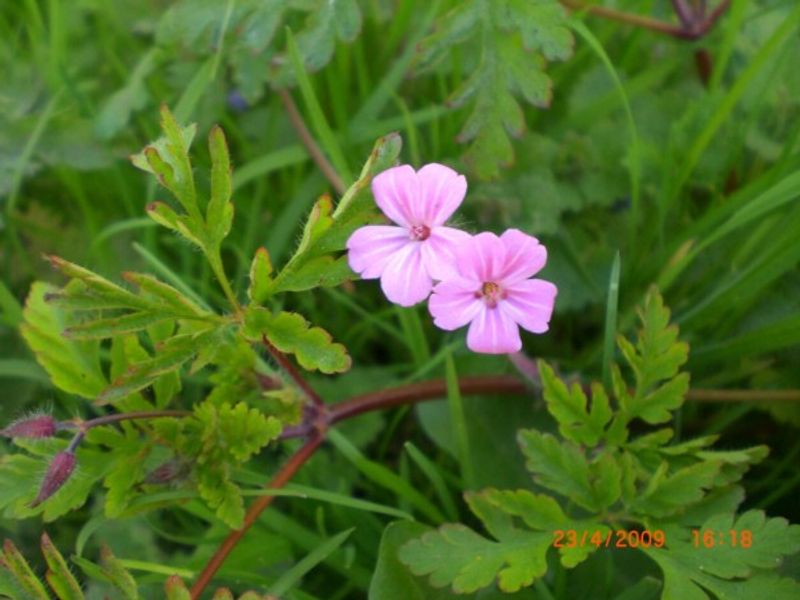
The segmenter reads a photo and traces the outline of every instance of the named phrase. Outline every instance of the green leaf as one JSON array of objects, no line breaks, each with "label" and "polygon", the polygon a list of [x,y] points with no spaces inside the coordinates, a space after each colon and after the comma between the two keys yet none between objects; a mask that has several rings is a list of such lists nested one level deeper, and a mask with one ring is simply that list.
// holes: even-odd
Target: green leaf
[{"label": "green leaf", "polygon": [[345,257],[338,254],[345,248],[347,239],[359,226],[378,221],[379,217],[370,187],[372,177],[394,165],[399,155],[402,141],[398,134],[393,133],[378,139],[358,178],[343,195],[335,209],[329,196],[323,196],[315,204],[304,227],[300,243],[294,255],[274,278],[268,289],[270,294],[286,291],[301,291],[315,287],[336,285],[354,276],[348,265]]},{"label": "green leaf", "polygon": [[409,542],[400,548],[399,557],[416,575],[429,575],[431,584],[436,587],[450,584],[455,593],[469,593],[488,586],[496,581],[503,592],[513,592],[531,584],[535,579],[544,575],[547,569],[545,555],[552,542],[552,533],[519,533],[498,542],[490,540],[459,524],[446,524],[435,531],[424,534],[420,539]]},{"label": "green leaf", "polygon": [[123,335],[143,330],[151,325],[172,318],[168,315],[148,312],[135,312],[115,317],[84,322],[64,329],[62,335],[68,339],[87,340],[94,340],[105,339],[120,335]]},{"label": "green leaf", "polygon": [[257,249],[252,261],[249,273],[250,284],[248,288],[248,296],[255,304],[262,304],[265,299],[270,295],[270,290],[272,283],[271,277],[273,269],[269,254],[263,246]]},{"label": "green leaf", "polygon": [[42,583],[34,573],[26,560],[10,540],[5,540],[3,547],[3,551],[0,555],[0,570],[5,570],[10,573],[14,581],[24,595],[22,596],[27,600],[49,600],[50,597]]},{"label": "green leaf", "polygon": [[596,383],[592,385],[592,403],[591,410],[587,411],[587,398],[579,384],[574,382],[570,390],[557,376],[552,369],[543,361],[537,361],[543,388],[543,396],[547,404],[549,412],[555,417],[559,424],[559,431],[565,438],[590,447],[596,446],[603,437],[606,424],[610,421],[612,415],[607,396],[602,386]]},{"label": "green leaf", "polygon": [[636,500],[631,503],[630,509],[640,514],[663,517],[678,513],[686,509],[703,498],[707,490],[713,486],[720,469],[721,463],[708,461],[695,464],[678,470],[671,474],[667,474],[668,465],[665,461],[654,474],[648,483],[647,487]]},{"label": "green leaf", "polygon": [[195,417],[202,423],[204,452],[198,460],[201,464],[210,460],[208,457],[222,451],[238,462],[243,463],[281,433],[281,426],[278,420],[271,416],[266,416],[254,408],[249,408],[243,401],[233,405],[228,402],[215,406],[206,401],[195,408]]},{"label": "green leaf", "polygon": [[[731,513],[713,516],[699,528],[700,544],[695,544],[690,530],[676,527],[664,528],[669,546],[661,549],[651,548],[643,550],[659,565],[664,574],[664,597],[673,597],[706,599],[705,589],[720,598],[743,599],[758,597],[790,600],[800,594],[800,584],[795,581],[778,577],[765,571],[779,567],[782,557],[800,552],[800,525],[789,525],[784,518],[767,519],[762,511],[747,511],[736,519]],[[741,545],[741,535],[746,531],[752,535],[752,545],[746,548]],[[712,532],[713,548],[704,546],[702,535],[708,531]],[[732,546],[731,532],[736,532],[738,545]]]},{"label": "green leaf", "polygon": [[191,600],[191,595],[180,577],[176,575],[169,576],[165,583],[166,600]]},{"label": "green leaf", "polygon": [[109,547],[103,544],[100,551],[100,566],[103,573],[114,587],[122,593],[122,597],[126,600],[139,600],[138,587],[134,578],[114,555]]},{"label": "green leaf", "polygon": [[159,48],[154,48],[142,55],[123,87],[108,97],[95,120],[95,130],[101,138],[107,139],[112,137],[127,126],[131,118],[132,114],[144,108],[147,104],[149,97],[145,80],[155,68],[159,66],[163,56]]},{"label": "green leaf", "polygon": [[[670,313],[657,290],[653,287],[647,295],[643,307],[638,311],[642,324],[636,347],[620,335],[617,340],[620,350],[634,373],[636,384],[635,392],[632,396],[617,383],[615,390],[621,405],[629,418],[640,418],[651,424],[663,423],[671,418],[671,412],[681,406],[689,386],[689,375],[685,373],[678,374],[680,367],[687,361],[688,345],[678,341],[678,327],[669,324]],[[612,371],[612,376],[620,377]]]},{"label": "green leaf", "polygon": [[154,221],[159,224],[178,233],[199,248],[203,248],[204,244],[202,240],[204,236],[202,230],[195,221],[184,215],[179,215],[169,206],[161,202],[152,202],[146,206],[147,215]]},{"label": "green leaf", "polygon": [[190,333],[184,333],[171,338],[156,348],[156,354],[152,357],[135,364],[103,390],[97,398],[97,403],[106,403],[113,402],[148,387],[161,377],[169,373],[177,371],[185,363],[194,357],[204,345],[214,343],[217,337],[218,332],[213,329]]},{"label": "green leaf", "polygon": [[534,106],[547,107],[551,97],[551,81],[544,71],[546,60],[564,60],[572,53],[573,37],[566,25],[566,11],[556,0],[539,0],[534,2],[523,0],[470,0],[459,4],[441,19],[435,32],[420,43],[418,64],[423,71],[439,62],[454,45],[469,42],[477,46],[478,63],[470,71],[470,75],[449,97],[448,104],[458,107],[470,101],[473,107],[458,137],[461,142],[473,141],[465,157],[480,178],[493,178],[499,173],[499,167],[510,165],[515,156],[508,136],[519,136],[525,128],[524,118],[518,98]]},{"label": "green leaf", "polygon": [[[305,68],[312,72],[320,69],[330,61],[337,39],[347,43],[354,40],[360,31],[362,18],[358,3],[354,0],[317,0],[308,5],[310,15],[306,21],[303,28],[296,36],[298,51]],[[275,78],[278,82],[284,85],[296,78],[288,65],[277,72]]]},{"label": "green leaf", "polygon": [[200,446],[197,453],[198,490],[201,496],[216,513],[218,517],[232,528],[240,528],[244,518],[244,502],[240,490],[231,480],[231,471],[233,467],[246,461],[280,434],[282,425],[275,417],[267,416],[242,402],[235,405],[225,402],[217,406],[207,401],[195,406],[195,421],[186,425],[196,430]]},{"label": "green leaf", "polygon": [[227,144],[222,129],[218,126],[214,126],[209,134],[209,150],[212,162],[211,177],[211,196],[207,207],[206,218],[210,238],[213,243],[218,245],[227,235],[231,227],[233,216],[233,206],[231,202],[232,188],[231,178],[232,172]]},{"label": "green leaf", "polygon": [[142,152],[131,156],[131,161],[135,166],[156,176],[160,183],[172,193],[188,214],[198,225],[203,223],[197,202],[194,179],[189,158],[188,151],[196,132],[196,124],[185,127],[180,126],[166,105],[161,106],[161,125],[164,136],[146,147]]},{"label": "green leaf", "polygon": [[554,436],[531,429],[519,431],[517,438],[526,460],[526,467],[531,473],[537,483],[567,497],[572,501],[589,510],[598,512],[610,506],[619,499],[621,492],[623,470],[611,449],[604,450],[590,462],[581,447],[569,441],[559,442]]},{"label": "green leaf", "polygon": [[47,534],[43,533],[41,539],[41,548],[47,564],[48,570],[45,576],[50,586],[55,592],[59,600],[85,600],[81,587],[72,574],[66,562],[61,554],[54,545]]},{"label": "green leaf", "polygon": [[376,564],[369,590],[369,600],[443,600],[452,596],[448,592],[434,589],[422,579],[413,575],[400,561],[398,556],[400,547],[414,538],[422,535],[430,529],[419,523],[411,521],[394,521],[385,528],[381,537]]},{"label": "green leaf", "polygon": [[100,368],[98,346],[95,341],[84,342],[65,339],[61,333],[70,322],[64,312],[45,301],[46,294],[55,292],[57,288],[42,282],[33,282],[23,313],[24,321],[20,328],[22,336],[36,356],[38,362],[45,369],[55,385],[66,392],[76,394],[85,398],[94,399],[107,386],[107,382]]},{"label": "green leaf", "polygon": [[256,307],[249,307],[245,315],[244,334],[251,340],[260,341],[263,335],[281,352],[294,354],[302,367],[307,370],[319,370],[324,373],[344,372],[351,367],[351,359],[343,345],[333,342],[330,334],[318,327],[311,327],[303,317],[295,313],[281,312],[274,314],[264,308]]}]

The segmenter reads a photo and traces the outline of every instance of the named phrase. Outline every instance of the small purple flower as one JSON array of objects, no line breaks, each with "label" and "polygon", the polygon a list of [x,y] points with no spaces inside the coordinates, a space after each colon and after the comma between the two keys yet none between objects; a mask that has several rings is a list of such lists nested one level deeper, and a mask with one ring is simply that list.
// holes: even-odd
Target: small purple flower
[{"label": "small purple flower", "polygon": [[76,466],[76,458],[75,453],[68,450],[57,453],[51,461],[36,498],[30,505],[31,508],[37,507],[60,489],[73,473]]},{"label": "small purple flower", "polygon": [[54,436],[58,429],[58,423],[52,416],[45,414],[37,414],[25,418],[19,419],[0,431],[0,435],[10,438],[46,438]]},{"label": "small purple flower", "polygon": [[468,324],[467,345],[474,352],[497,354],[518,352],[522,346],[518,326],[537,334],[548,330],[557,290],[555,285],[547,281],[529,278],[543,268],[547,259],[547,250],[535,238],[515,229],[509,229],[499,237],[489,232],[480,233],[458,247],[455,262],[458,272],[444,279],[434,287],[429,303],[429,310],[434,318],[434,324],[445,330],[455,330]]},{"label": "small purple flower", "polygon": [[378,225],[361,227],[353,233],[347,242],[349,265],[365,279],[380,278],[382,290],[390,301],[403,306],[411,306],[427,298],[435,280],[441,280],[453,274],[454,252],[457,244],[471,239],[468,233],[444,225],[463,201],[468,186],[464,176],[441,164],[431,163],[416,171],[409,165],[394,167],[379,174],[372,180],[372,191],[379,208],[396,225]]}]

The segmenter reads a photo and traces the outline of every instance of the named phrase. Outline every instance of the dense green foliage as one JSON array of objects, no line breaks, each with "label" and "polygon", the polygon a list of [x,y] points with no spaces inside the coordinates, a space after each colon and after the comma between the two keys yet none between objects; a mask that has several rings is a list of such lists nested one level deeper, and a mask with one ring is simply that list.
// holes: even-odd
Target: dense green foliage
[{"label": "dense green foliage", "polygon": [[[698,403],[692,391],[800,389],[800,204],[800,77],[800,6],[789,0],[733,0],[710,33],[697,41],[681,40],[588,13],[568,12],[556,0],[182,0],[177,2],[29,0],[0,6],[0,384],[0,428],[48,413],[58,419],[59,432],[48,439],[0,438],[0,533],[7,541],[0,559],[0,598],[190,598],[187,590],[229,531],[243,525],[247,505],[272,495],[282,496],[246,532],[205,593],[216,600],[235,598],[414,600],[456,598],[792,598],[798,595],[798,476],[800,401]],[[537,236],[549,249],[544,277],[560,288],[551,329],[545,336],[523,335],[525,356],[475,356],[464,349],[463,334],[433,328],[424,305],[405,310],[388,304],[375,282],[356,282],[342,249],[354,229],[380,220],[368,185],[373,175],[396,163],[445,162],[468,176],[469,188],[458,225],[471,231],[516,227]],[[331,428],[327,441],[284,489],[263,489],[299,443],[279,437],[308,421],[307,397],[265,347],[282,351],[327,403],[432,378],[446,378],[442,401],[365,414]],[[338,194],[301,143],[281,94],[285,89],[298,104],[300,115],[346,189]],[[516,374],[531,385],[526,396],[462,393],[459,376]],[[606,548],[607,535],[619,529],[664,531],[663,548]],[[32,507],[54,457],[75,452],[76,468],[52,496]],[[111,414],[179,410],[171,417],[128,420],[89,428],[76,450],[67,444],[80,425]],[[691,531],[752,532],[750,548],[706,547]],[[677,23],[668,3],[604,0],[602,5]],[[553,548],[555,530],[587,532],[588,545]]]}]

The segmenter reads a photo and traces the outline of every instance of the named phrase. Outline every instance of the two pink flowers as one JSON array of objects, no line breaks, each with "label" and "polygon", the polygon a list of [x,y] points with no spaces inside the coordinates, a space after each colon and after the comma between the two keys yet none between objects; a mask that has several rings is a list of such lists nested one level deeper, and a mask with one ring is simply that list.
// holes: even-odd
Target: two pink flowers
[{"label": "two pink flowers", "polygon": [[499,236],[489,232],[473,235],[445,224],[464,200],[467,188],[466,178],[446,166],[432,163],[415,172],[411,166],[404,165],[385,170],[372,180],[372,191],[379,208],[394,225],[373,225],[361,227],[352,234],[347,243],[349,265],[365,279],[380,279],[382,289],[389,300],[402,306],[411,306],[430,297],[428,306],[435,325],[445,330],[455,330],[468,324],[467,345],[471,351],[496,354],[517,352],[522,348],[519,327],[535,333],[547,332],[557,292],[555,284],[539,279],[530,279],[546,264],[547,250],[535,238],[516,229],[509,229]]}]

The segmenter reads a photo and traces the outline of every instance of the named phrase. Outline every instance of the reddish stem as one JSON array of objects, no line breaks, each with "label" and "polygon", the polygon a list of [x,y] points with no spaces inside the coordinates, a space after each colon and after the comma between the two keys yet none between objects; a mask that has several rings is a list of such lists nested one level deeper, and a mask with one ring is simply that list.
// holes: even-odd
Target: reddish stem
[{"label": "reddish stem", "polygon": [[731,0],[724,0],[702,21],[694,21],[687,25],[683,24],[677,25],[637,14],[620,11],[592,4],[586,4],[580,0],[559,0],[563,5],[575,11],[584,11],[599,17],[624,23],[681,39],[690,40],[696,40],[702,38],[712,29],[716,22],[728,8]]},{"label": "reddish stem", "polygon": [[264,334],[262,341],[270,354],[279,365],[292,379],[295,383],[316,406],[321,407],[325,405],[322,399],[304,378],[287,356],[275,347]]},{"label": "reddish stem", "polygon": [[[205,566],[190,590],[191,600],[197,600],[208,585],[227,557],[248,530],[254,524],[261,514],[274,500],[275,496],[268,495],[257,498],[249,508],[246,514],[242,528],[231,532],[225,539]],[[316,433],[296,452],[289,459],[265,487],[269,489],[277,489],[283,487],[297,472],[313,454],[324,439],[324,434]]]},{"label": "reddish stem", "polygon": [[[333,405],[330,410],[330,424],[356,416],[365,412],[446,397],[447,389],[446,380],[433,380],[369,393],[354,397],[349,400]],[[488,393],[501,393],[519,395],[529,392],[528,388],[515,376],[505,375],[485,376],[465,377],[459,379],[459,387],[462,395],[470,395]]]}]

